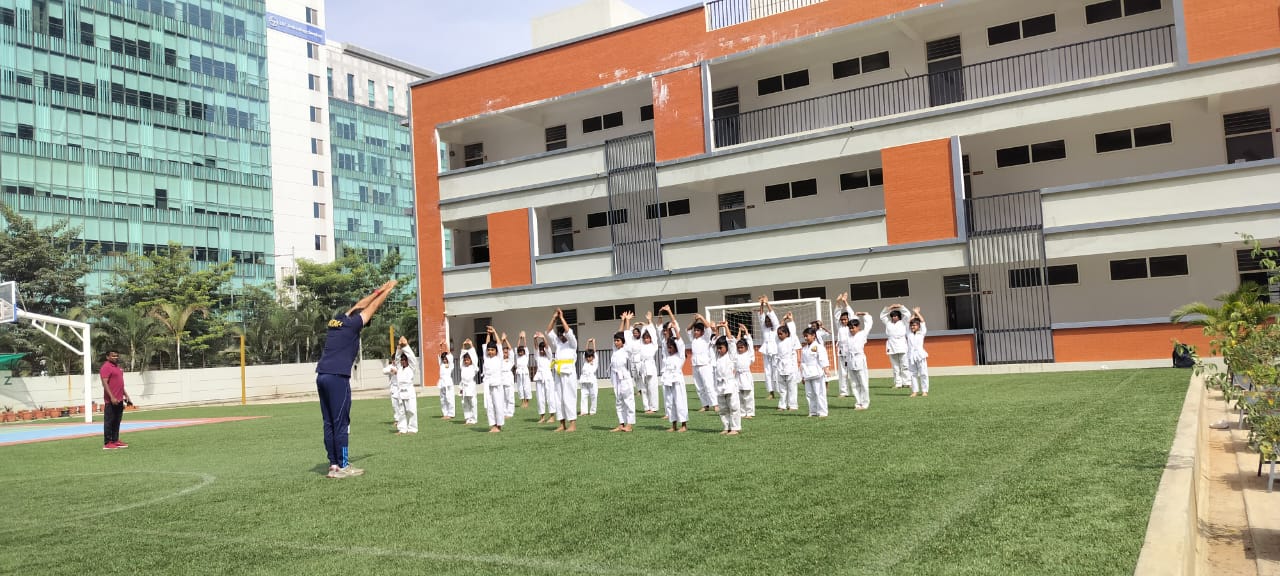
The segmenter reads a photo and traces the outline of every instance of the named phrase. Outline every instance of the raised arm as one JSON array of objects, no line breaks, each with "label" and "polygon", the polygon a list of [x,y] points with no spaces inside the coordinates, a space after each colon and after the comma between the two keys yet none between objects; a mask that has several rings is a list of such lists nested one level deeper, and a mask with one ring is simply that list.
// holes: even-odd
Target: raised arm
[{"label": "raised arm", "polygon": [[596,349],[596,340],[593,338],[589,338],[587,342],[587,349],[593,351],[597,350]]},{"label": "raised arm", "polygon": [[497,337],[497,333],[493,326],[486,326],[485,343],[486,349],[489,345],[489,344],[493,343],[495,338]]},{"label": "raised arm", "polygon": [[563,313],[561,309],[557,308],[557,317],[559,318],[560,324],[567,333],[572,330],[567,321],[564,317]]},{"label": "raised arm", "polygon": [[872,315],[866,312],[856,312],[853,314],[861,320],[861,324],[860,331],[869,332],[874,325],[874,321]]},{"label": "raised arm", "polygon": [[545,333],[550,334],[554,331],[557,319],[559,318],[561,311],[557,308],[552,317],[545,332]]},{"label": "raised arm", "polygon": [[526,347],[526,331],[521,331],[518,336],[517,345],[519,347]]},{"label": "raised arm", "polygon": [[400,351],[403,354],[409,359],[411,367],[415,369],[418,367],[418,358],[412,349],[407,338],[402,336],[399,341]]},{"label": "raised arm", "polygon": [[624,334],[624,342],[630,344],[634,339],[631,333],[630,326],[630,320],[635,317],[633,312],[625,311],[620,314],[620,323],[618,331]]},{"label": "raised arm", "polygon": [[367,326],[373,316],[389,296],[397,284],[397,280],[389,280],[371,294],[357,302],[347,313],[349,315],[359,309],[363,321],[363,325]]},{"label": "raised arm", "polygon": [[922,324],[926,321],[921,311],[921,307],[916,307],[912,309],[912,313],[913,313],[915,318],[919,319]]}]

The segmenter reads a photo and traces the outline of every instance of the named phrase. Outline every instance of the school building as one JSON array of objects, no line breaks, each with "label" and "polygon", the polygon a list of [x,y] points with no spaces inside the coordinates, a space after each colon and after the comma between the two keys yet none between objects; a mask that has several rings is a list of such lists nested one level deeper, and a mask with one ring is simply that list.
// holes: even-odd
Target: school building
[{"label": "school building", "polygon": [[[563,307],[580,334],[609,349],[619,310],[646,312],[674,302],[683,324],[708,306],[752,301],[763,293],[775,299],[852,295],[855,309],[874,313],[895,301],[923,308],[929,321],[930,362],[934,366],[1169,358],[1173,339],[1205,345],[1199,330],[1169,323],[1173,308],[1267,279],[1239,235],[1246,232],[1275,247],[1280,230],[1280,162],[1275,158],[1280,100],[1280,0],[794,0],[713,0],[416,83],[411,88],[418,231],[420,284],[425,351],[447,334],[455,346],[490,323],[507,332],[543,330],[555,307]],[[888,366],[875,328],[867,352],[873,368]]]}]

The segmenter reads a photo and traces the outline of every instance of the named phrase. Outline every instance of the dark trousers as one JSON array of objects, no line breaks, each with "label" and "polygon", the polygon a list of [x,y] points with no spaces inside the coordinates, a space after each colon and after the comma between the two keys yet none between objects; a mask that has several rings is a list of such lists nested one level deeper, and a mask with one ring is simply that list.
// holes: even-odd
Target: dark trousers
[{"label": "dark trousers", "polygon": [[318,374],[317,379],[317,387],[324,424],[324,441],[330,465],[344,468],[349,465],[348,454],[348,441],[350,421],[351,391],[349,376],[329,374]]},{"label": "dark trousers", "polygon": [[110,443],[119,441],[119,434],[125,407],[123,402],[116,404],[107,402],[104,408],[104,445]]}]

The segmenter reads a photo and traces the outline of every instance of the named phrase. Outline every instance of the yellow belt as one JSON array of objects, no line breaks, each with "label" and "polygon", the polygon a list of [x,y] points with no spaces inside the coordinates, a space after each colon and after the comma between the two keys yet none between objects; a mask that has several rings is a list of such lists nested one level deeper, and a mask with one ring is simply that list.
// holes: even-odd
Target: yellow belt
[{"label": "yellow belt", "polygon": [[564,366],[572,366],[575,362],[575,360],[569,359],[556,359],[552,361],[552,369],[558,369]]}]

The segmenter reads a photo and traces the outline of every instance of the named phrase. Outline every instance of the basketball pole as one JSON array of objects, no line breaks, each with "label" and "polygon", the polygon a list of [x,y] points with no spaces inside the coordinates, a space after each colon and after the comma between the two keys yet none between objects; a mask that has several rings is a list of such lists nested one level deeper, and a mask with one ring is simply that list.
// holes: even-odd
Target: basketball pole
[{"label": "basketball pole", "polygon": [[245,337],[242,333],[239,338],[240,342],[240,361],[241,393],[241,404],[245,405],[247,401],[246,396],[246,356]]},{"label": "basketball pole", "polygon": [[[33,313],[17,308],[15,312],[15,320],[28,320],[31,326],[62,345],[69,350],[82,356],[82,360],[84,379],[83,384],[85,411],[85,423],[93,423],[92,388],[93,377],[91,363],[92,346],[91,337],[91,327],[87,323]],[[80,347],[76,346],[62,338],[59,327],[67,327],[80,341]],[[49,326],[54,326],[53,330],[49,330]]]}]

